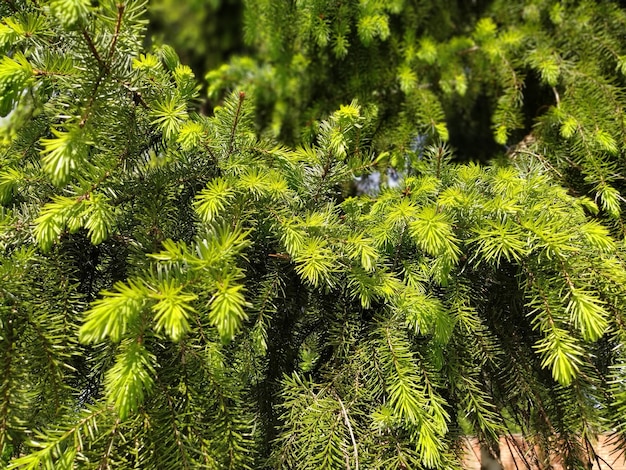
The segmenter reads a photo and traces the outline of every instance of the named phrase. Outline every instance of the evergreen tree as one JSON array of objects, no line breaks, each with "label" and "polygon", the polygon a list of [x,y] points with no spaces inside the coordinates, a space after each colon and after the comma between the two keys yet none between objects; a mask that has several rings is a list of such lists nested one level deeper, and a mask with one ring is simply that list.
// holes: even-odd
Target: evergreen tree
[{"label": "evergreen tree", "polygon": [[[142,1],[12,0],[0,5],[0,104],[5,117],[0,162],[0,460],[10,468],[323,468],[459,468],[463,437],[473,433],[488,445],[515,431],[563,458],[567,468],[589,468],[596,433],[611,432],[622,450],[626,449],[626,277],[618,168],[623,149],[620,78],[610,79],[624,45],[618,30],[624,12],[611,3],[524,2],[521,7],[495,2],[475,12],[466,32],[455,23],[467,5],[368,1],[338,6],[310,1],[281,10],[275,2],[248,2],[248,14],[257,16],[259,48],[288,60],[276,65],[238,58],[219,73],[250,71],[254,84],[228,94],[210,117],[193,112],[199,89],[192,72],[169,46],[143,51],[144,5]],[[466,79],[468,103],[487,95],[499,103],[493,110],[494,135],[504,144],[523,110],[522,84],[506,81],[526,67],[558,100],[534,126],[531,141],[489,167],[455,163],[447,141],[446,109],[462,94],[460,74],[446,90],[447,73],[456,67]],[[354,177],[393,165],[403,173],[399,183],[384,182],[373,194],[353,194]],[[337,80],[317,102],[314,89],[341,67],[341,56],[350,61],[356,82]],[[376,44],[371,61],[396,60],[413,45],[406,77],[401,66],[364,68],[359,63]],[[320,65],[309,81],[286,80],[287,66],[300,62]],[[584,13],[587,27],[605,39],[601,47],[583,40],[576,26]],[[319,18],[330,30],[309,50],[304,46]],[[320,118],[306,138],[295,137],[302,116]],[[428,35],[410,37],[410,19],[419,18]],[[442,27],[424,21],[419,6],[441,20]],[[228,83],[211,72],[211,93]],[[294,124],[292,137],[281,132],[288,119]],[[549,59],[533,56],[550,43]],[[272,121],[265,121],[269,109],[278,110]],[[275,83],[274,97],[262,84]],[[281,105],[281,96],[299,100]]]}]

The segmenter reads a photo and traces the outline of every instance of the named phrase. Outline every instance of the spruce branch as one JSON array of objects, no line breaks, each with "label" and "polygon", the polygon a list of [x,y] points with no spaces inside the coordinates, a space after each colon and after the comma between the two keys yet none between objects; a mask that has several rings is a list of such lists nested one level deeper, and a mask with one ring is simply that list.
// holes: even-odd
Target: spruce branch
[{"label": "spruce branch", "polygon": [[116,8],[117,6],[117,17],[114,34],[110,44],[107,56],[107,61],[110,62],[115,52],[115,48],[120,32],[122,24],[122,20],[126,6],[124,3],[117,3]]},{"label": "spruce branch", "polygon": [[157,381],[162,392],[165,397],[166,401],[171,425],[174,436],[175,442],[178,452],[182,459],[182,468],[187,469],[191,469],[192,467],[187,455],[187,450],[184,445],[181,431],[177,423],[177,415],[172,397],[166,388],[166,386],[162,383],[157,374]]},{"label": "spruce branch", "polygon": [[[349,416],[347,411],[342,400],[337,394],[333,392],[333,394],[338,401],[341,407],[341,411],[346,425],[348,429],[352,444],[354,454],[355,470],[359,470],[359,461],[358,448]],[[346,456],[346,466],[349,470],[349,461]]]},{"label": "spruce branch", "polygon": [[227,157],[230,157],[233,151],[236,135],[237,128],[241,114],[242,110],[243,103],[245,98],[245,92],[241,91],[238,95],[238,99],[236,112],[235,112],[230,134],[227,153]]},{"label": "spruce branch", "polygon": [[111,458],[115,442],[118,437],[121,420],[117,417],[110,432],[110,435],[106,449],[101,458],[99,466],[98,465],[99,470],[107,470],[111,468],[109,462]]},{"label": "spruce branch", "polygon": [[[84,25],[81,28],[81,33],[93,57],[97,62],[99,66],[100,72],[100,76],[110,73],[109,67],[108,63],[104,61],[98,51],[92,38]],[[96,80],[97,83],[100,80]]]}]

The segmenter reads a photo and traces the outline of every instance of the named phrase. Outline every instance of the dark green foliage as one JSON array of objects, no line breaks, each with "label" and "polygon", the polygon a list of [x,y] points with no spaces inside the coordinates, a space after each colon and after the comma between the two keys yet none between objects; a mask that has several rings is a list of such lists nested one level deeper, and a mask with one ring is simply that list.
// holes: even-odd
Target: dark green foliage
[{"label": "dark green foliage", "polygon": [[[167,45],[143,52],[142,2],[56,0],[49,2],[10,2],[2,4],[0,84],[8,117],[0,161],[0,458],[11,468],[306,468],[459,468],[463,438],[471,433],[487,444],[518,430],[543,449],[561,454],[568,468],[584,468],[592,453],[586,442],[598,432],[611,432],[624,450],[626,283],[618,163],[621,153],[619,118],[622,89],[608,78],[615,63],[599,60],[607,48],[578,49],[596,65],[551,63],[579,39],[557,28],[575,28],[574,18],[587,14],[589,26],[617,49],[621,10],[608,3],[557,6],[550,2],[530,2],[520,7],[491,3],[501,25],[480,16],[492,10],[445,3],[366,2],[328,8],[314,2],[297,2],[284,11],[271,2],[247,2],[247,15],[257,15],[258,47],[278,62],[272,65],[241,58],[219,72],[238,74],[255,69],[256,86],[227,94],[209,118],[191,110],[198,89],[192,72]],[[499,102],[492,114],[496,138],[503,142],[525,125],[517,75],[523,70],[556,93],[560,100],[537,121],[531,137],[511,151],[511,158],[488,167],[456,164],[448,146],[447,113],[459,94],[476,101],[486,94]],[[264,123],[280,135],[286,122],[299,132],[302,116],[320,118],[298,145],[281,144],[257,127],[271,103],[290,111]],[[355,177],[391,167],[400,169],[400,179],[385,178],[372,194],[351,194]],[[299,83],[284,75],[293,60],[320,64],[319,75]],[[398,62],[385,69],[361,67],[370,47]],[[583,69],[604,87],[585,93],[585,81],[572,78]],[[353,82],[334,75],[344,59],[357,71]],[[559,118],[576,112],[580,129],[570,135]],[[321,76],[332,96],[312,100]],[[455,20],[470,9],[470,22],[464,30]],[[537,45],[543,40],[556,41],[545,56]],[[265,78],[278,84],[272,93],[262,85]],[[397,53],[414,47],[406,64]],[[223,86],[211,72],[213,93]],[[425,14],[440,21],[439,28],[426,22]],[[605,113],[594,120],[588,114],[596,108]],[[596,24],[605,13],[607,27]]]},{"label": "dark green foliage", "polygon": [[153,0],[148,5],[148,17],[150,21],[147,34],[152,43],[165,43],[174,47],[180,57],[182,62],[190,66],[195,72],[200,73],[219,66],[234,53],[241,53],[244,48],[243,39],[241,33],[243,10],[243,2],[239,0],[196,0],[181,2],[170,0]]},{"label": "dark green foliage", "polygon": [[540,155],[553,167],[553,175],[575,192],[600,200],[602,212],[617,220],[621,209],[624,127],[623,121],[626,47],[622,35],[626,22],[626,13],[613,2],[564,2],[549,0],[519,2],[395,1],[329,2],[313,0],[302,2],[248,0],[245,12],[247,41],[257,49],[256,59],[238,58],[207,74],[210,98],[236,86],[252,89],[259,102],[259,125],[273,135],[292,143],[307,142],[315,135],[320,115],[325,115],[354,97],[377,112],[372,137],[375,151],[382,154],[378,163],[404,169],[409,149],[440,141],[450,141],[465,160],[487,161],[501,157],[506,152]]}]

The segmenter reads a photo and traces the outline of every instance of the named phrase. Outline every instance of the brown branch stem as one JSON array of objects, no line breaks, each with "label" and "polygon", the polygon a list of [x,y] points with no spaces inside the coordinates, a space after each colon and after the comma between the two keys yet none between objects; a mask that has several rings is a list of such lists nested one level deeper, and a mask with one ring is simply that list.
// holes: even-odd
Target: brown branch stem
[{"label": "brown branch stem", "polygon": [[118,13],[115,31],[108,53],[107,58],[110,61],[114,53],[116,44],[118,39],[121,27],[122,20],[125,9],[125,6],[122,2],[117,4]]},{"label": "brown branch stem", "polygon": [[230,156],[233,150],[234,143],[236,130],[238,125],[241,113],[243,102],[245,98],[245,92],[239,92],[239,97],[237,110],[235,116],[232,127],[231,132],[228,151],[228,156]]},{"label": "brown branch stem", "polygon": [[81,30],[83,36],[91,53],[98,63],[102,73],[103,69],[108,72],[109,68],[105,61],[103,60],[94,44],[93,40],[85,28],[83,27]]}]

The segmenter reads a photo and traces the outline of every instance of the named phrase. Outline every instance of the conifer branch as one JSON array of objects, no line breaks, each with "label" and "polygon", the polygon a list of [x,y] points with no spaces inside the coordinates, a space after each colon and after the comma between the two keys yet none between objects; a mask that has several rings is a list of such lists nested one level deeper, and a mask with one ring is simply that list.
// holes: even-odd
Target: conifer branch
[{"label": "conifer branch", "polygon": [[101,470],[105,470],[111,468],[109,464],[110,459],[112,455],[113,449],[114,444],[117,437],[118,429],[121,421],[118,417],[114,423],[113,427],[110,432],[110,437],[109,437],[105,452],[104,452],[98,468]]},{"label": "conifer branch", "polygon": [[[351,423],[346,409],[342,400],[337,394],[333,392],[341,407],[342,413],[344,420],[349,432],[353,448],[355,466],[355,470],[359,470],[359,460],[358,449],[356,441]],[[346,466],[349,468],[349,465]]]},{"label": "conifer branch", "polygon": [[17,7],[14,1],[15,0],[3,0],[7,3],[14,13],[18,13],[20,11]]},{"label": "conifer branch", "polygon": [[55,72],[37,69],[33,69],[33,71],[34,75],[39,76],[69,76],[69,74],[61,72]]},{"label": "conifer branch", "polygon": [[12,369],[13,355],[11,354],[14,350],[15,346],[12,328],[10,328],[6,333],[6,340],[8,346],[5,359],[3,362],[3,376],[2,383],[0,384],[3,390],[2,402],[0,406],[0,449],[4,449],[4,447],[8,437],[9,414],[12,400],[10,383],[12,380]]},{"label": "conifer branch", "polygon": [[557,107],[559,107],[561,101],[560,96],[557,89],[553,85],[552,90],[555,97],[555,102]]},{"label": "conifer branch", "polygon": [[88,102],[84,109],[79,122],[79,127],[82,128],[85,126],[91,114],[93,107],[98,96],[98,91],[101,84],[105,77],[105,69],[101,68],[97,78],[95,82]]},{"label": "conifer branch", "polygon": [[98,51],[94,43],[85,26],[81,26],[81,31],[82,35],[86,42],[88,47],[99,66],[100,71],[100,75],[107,74],[109,73],[109,65],[103,60]]},{"label": "conifer branch", "polygon": [[[97,50],[93,40],[84,26],[81,29],[82,34],[93,56],[99,64],[100,71],[96,80],[88,103],[81,117],[79,124],[80,129],[84,127],[91,113],[93,106],[98,95],[98,90],[106,76],[111,74],[109,62],[113,56],[120,31],[125,5],[122,3],[117,3],[117,19],[114,34],[107,55],[107,61],[104,61]],[[143,101],[140,94],[139,96],[140,101]]]},{"label": "conifer branch", "polygon": [[[516,454],[520,456],[526,468],[532,468],[531,464],[528,460],[523,449],[510,431],[507,430],[507,435],[505,439],[505,442],[509,451],[510,455],[515,456]],[[519,467],[517,463],[517,459],[513,459],[514,465],[515,463],[516,470],[519,470]],[[511,446],[511,442],[514,448],[516,452],[514,452]]]},{"label": "conifer branch", "polygon": [[170,393],[166,390],[164,385],[159,381],[162,392],[166,398],[169,415],[176,445],[177,446],[178,452],[182,459],[182,465],[184,469],[188,469],[192,468],[188,460],[187,453],[182,440],[182,434],[177,424],[177,416],[175,410],[174,404]]},{"label": "conifer branch", "polygon": [[238,95],[238,100],[237,107],[231,129],[228,147],[227,156],[230,157],[232,153],[236,135],[237,128],[241,114],[242,110],[243,103],[245,98],[245,92],[241,91]]},{"label": "conifer branch", "polygon": [[122,23],[123,16],[126,6],[122,3],[117,3],[117,18],[114,35],[110,45],[107,57],[107,61],[111,60],[115,51],[116,44],[119,36]]}]

